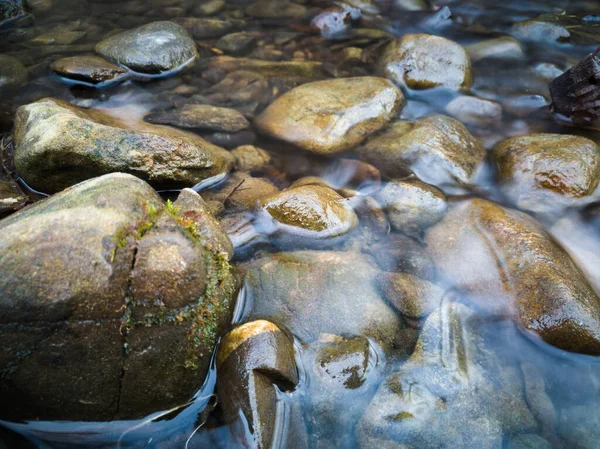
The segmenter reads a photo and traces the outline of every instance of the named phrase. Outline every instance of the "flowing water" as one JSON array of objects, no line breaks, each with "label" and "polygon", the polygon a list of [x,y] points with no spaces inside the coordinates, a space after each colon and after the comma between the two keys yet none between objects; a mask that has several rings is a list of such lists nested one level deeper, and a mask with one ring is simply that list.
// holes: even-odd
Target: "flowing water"
[{"label": "flowing water", "polygon": [[[299,381],[292,389],[273,381],[277,413],[272,422],[274,447],[410,448],[414,447],[499,448],[600,448],[600,357],[557,349],[514,323],[511,315],[473,306],[477,316],[459,319],[457,328],[445,314],[453,310],[441,305],[438,343],[441,362],[423,356],[427,366],[410,371],[407,362],[424,321],[401,317],[404,346],[389,350],[344,304],[359,305],[370,292],[362,283],[380,279],[377,274],[364,275],[365,262],[352,260],[356,251],[378,262],[382,273],[404,256],[407,247],[388,226],[377,226],[361,218],[353,238],[325,242],[308,232],[301,245],[270,239],[272,222],[250,212],[228,214],[226,201],[223,225],[237,248],[232,262],[245,274],[256,260],[294,249],[341,253],[341,261],[320,262],[321,275],[308,273],[288,278],[298,286],[257,288],[268,265],[258,269],[259,280],[239,292],[234,324],[264,318],[275,322],[293,337]],[[562,125],[551,116],[548,83],[600,45],[600,4],[594,0],[466,0],[426,2],[376,1],[379,13],[365,13],[351,24],[352,33],[325,40],[310,24],[310,19],[332,5],[327,1],[305,0],[303,17],[254,18],[244,14],[251,1],[228,1],[216,3],[213,16],[236,24],[224,33],[250,32],[254,42],[233,56],[276,61],[321,62],[319,79],[373,75],[378,56],[389,39],[412,33],[427,33],[449,38],[466,48],[497,37],[516,35],[523,54],[495,58],[471,56],[473,83],[469,94],[502,105],[502,114],[464,121],[470,132],[482,141],[488,153],[480,174],[469,186],[443,188],[452,205],[469,198],[484,198],[514,208],[500,187],[488,152],[499,142],[510,137],[543,132],[584,136],[600,144],[600,131]],[[0,53],[15,56],[27,69],[26,83],[0,89],[0,132],[10,134],[17,107],[50,96],[83,108],[100,109],[130,129],[142,129],[144,115],[189,102],[192,95],[202,95],[224,77],[224,72],[205,63],[225,52],[215,46],[219,37],[195,37],[201,61],[159,78],[141,75],[120,83],[104,83],[96,87],[62,78],[48,69],[59,58],[93,53],[95,45],[109,34],[160,20],[202,16],[204,0],[55,0],[39,3],[33,13],[0,27]],[[207,380],[189,403],[136,420],[89,423],[83,415],[70,421],[0,421],[0,448],[248,448],[250,426],[241,411],[234,423],[226,418],[221,406],[228,391],[214,389],[219,377],[215,357]],[[376,170],[357,162],[360,156],[352,151],[323,157],[309,154],[254,131],[227,147],[251,143],[273,154],[271,166],[261,174],[282,190],[301,177],[317,176],[339,191],[346,190],[348,203],[359,211],[360,201],[389,181]],[[600,205],[597,198],[588,204],[558,206],[534,215],[568,252],[595,291],[600,296]],[[393,408],[393,399],[377,390],[396,371],[435,394],[449,411],[444,416],[418,407],[396,410],[395,417],[420,416],[416,424],[384,431],[364,416]],[[336,337],[368,336],[367,361],[356,387],[339,386],[316,368],[321,348]],[[408,102],[400,114],[401,120],[415,120],[433,113],[449,114],[447,105],[462,94],[443,88],[415,90],[403,89]],[[514,23],[548,14],[556,21],[567,20],[571,36],[559,43],[547,28],[525,37],[515,32]],[[462,254],[474,258],[472,284],[493,284],[505,275],[502,252],[492,272],[484,259],[477,270],[476,250]],[[268,82],[273,96],[314,79],[272,75]],[[212,199],[228,180],[218,176],[194,186],[205,199]],[[435,274],[427,278],[447,288],[442,304],[471,301]],[[304,292],[314,301],[326,304],[315,312],[309,304],[287,305],[280,297]],[[349,264],[349,274],[329,279],[327,264]],[[19,185],[30,202],[46,197],[20,178]],[[339,58],[345,48],[363,49],[360,63]],[[55,43],[63,32],[83,32],[71,43]],[[438,167],[427,162],[420,169],[435,178]],[[166,199],[175,198],[178,191],[168,187],[158,192]],[[267,104],[260,104],[253,112],[241,111],[252,120]],[[531,412],[532,420],[521,416],[519,401]],[[305,257],[292,253],[288,256],[301,266]],[[56,35],[40,43],[33,40],[48,33]],[[410,11],[401,6],[409,3],[423,6]],[[537,263],[552,266],[553,260],[539,259]],[[422,407],[429,407],[428,396],[424,393]],[[468,349],[455,348],[456,338]],[[415,239],[424,246],[423,234]],[[428,273],[427,262],[419,270]],[[300,318],[280,318],[292,314]]]}]

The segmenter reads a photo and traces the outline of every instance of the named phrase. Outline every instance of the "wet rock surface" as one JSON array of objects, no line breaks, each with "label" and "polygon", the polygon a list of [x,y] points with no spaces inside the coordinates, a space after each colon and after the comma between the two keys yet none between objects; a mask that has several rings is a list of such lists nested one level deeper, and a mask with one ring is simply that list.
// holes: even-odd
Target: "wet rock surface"
[{"label": "wet rock surface", "polygon": [[359,144],[370,134],[380,129],[401,110],[404,104],[404,97],[400,91],[383,78],[365,77],[322,81],[303,85],[285,94],[268,107],[257,119],[255,123],[263,133],[296,145],[306,150],[321,154],[329,154],[348,150]]},{"label": "wet rock surface", "polygon": [[0,0],[0,407],[0,448],[6,449],[57,448],[240,449],[244,447],[315,449],[503,448],[596,449],[600,377],[598,353],[600,214],[597,162],[599,77],[600,9],[595,0],[340,0],[109,0]]},{"label": "wet rock surface", "polygon": [[464,49],[459,45],[447,39],[436,36],[424,34],[409,34],[390,43],[381,56],[379,63],[379,73],[400,86],[405,86],[411,89],[426,89],[439,86],[457,90],[462,89],[467,90],[472,86],[471,63],[469,57]]},{"label": "wet rock surface", "polygon": [[504,208],[494,203],[480,199],[473,199],[456,204],[441,222],[429,230],[426,238],[429,251],[447,281],[471,294],[475,300],[497,310],[503,310],[514,317],[523,328],[534,333],[550,344],[569,351],[596,354],[600,353],[600,299],[564,249],[554,242],[540,224],[530,217],[520,212]]},{"label": "wet rock surface", "polygon": [[[231,303],[236,284],[230,272],[227,253],[207,243],[212,239],[228,239],[217,226],[211,230],[216,235],[195,232],[195,217],[185,213],[207,214],[194,208],[180,209],[166,206],[148,184],[130,175],[112,174],[85,182],[0,222],[2,290],[0,332],[3,342],[2,365],[9,368],[1,380],[3,418],[68,419],[83,417],[94,420],[105,420],[119,417],[140,417],[162,407],[174,406],[189,399],[200,385],[209,368],[213,345],[229,320]],[[37,283],[27,282],[34,276]]]},{"label": "wet rock surface", "polygon": [[264,257],[250,263],[246,268],[246,285],[248,298],[253,305],[246,318],[251,319],[262,317],[290,330],[300,340],[307,343],[318,339],[321,332],[338,335],[359,334],[373,339],[388,350],[395,346],[400,350],[411,347],[411,333],[402,331],[404,326],[394,309],[387,304],[378,290],[376,280],[379,270],[369,257],[356,253],[317,251],[297,251]]},{"label": "wet rock surface", "polygon": [[[54,99],[46,99],[23,107],[17,113],[14,136],[16,148],[15,164],[21,175],[32,187],[45,192],[55,192],[88,178],[105,173],[120,171],[132,172],[148,180],[155,185],[165,187],[192,186],[204,180],[227,172],[234,158],[224,150],[195,136],[149,125],[144,131],[136,131],[123,127],[123,123],[106,113],[94,110],[83,110]],[[84,166],[86,170],[75,170],[80,166]]]},{"label": "wet rock surface", "polygon": [[294,187],[261,200],[261,221],[266,233],[271,234],[280,233],[284,235],[288,234],[299,239],[327,239],[337,237],[347,233],[356,227],[359,219],[349,205],[347,200],[327,186],[315,185],[307,185]]},{"label": "wet rock surface", "polygon": [[465,184],[471,182],[482,165],[485,153],[482,143],[470,133],[460,122],[442,115],[435,115],[412,122],[404,121],[395,121],[381,133],[368,140],[360,149],[361,159],[374,165],[393,178],[414,172],[420,180],[438,186]]},{"label": "wet rock surface", "polygon": [[[391,374],[383,383],[357,427],[357,435],[361,448],[394,447],[428,448],[432,447],[451,448],[467,448],[472,447],[493,448],[502,446],[503,437],[526,430],[535,430],[537,423],[521,391],[519,369],[505,363],[487,349],[474,313],[464,305],[452,302],[443,304],[426,320],[414,353],[398,372]],[[457,432],[455,423],[467,419],[473,426]]]},{"label": "wet rock surface", "polygon": [[600,178],[600,148],[591,140],[581,137],[569,135],[535,134],[527,136],[512,138],[500,143],[494,148],[493,159],[498,168],[500,181],[508,197],[521,209],[541,212],[565,205],[590,202],[600,194],[596,192]]},{"label": "wet rock surface", "polygon": [[113,63],[124,66],[136,72],[152,75],[157,75],[179,69],[189,64],[199,57],[194,42],[186,31],[180,26],[172,22],[156,22],[109,37],[97,44],[95,51]]},{"label": "wet rock surface", "polygon": [[75,82],[83,82],[95,85],[112,82],[116,82],[125,78],[128,70],[113,64],[98,56],[77,56],[75,57],[63,58],[54,62],[50,67],[55,73]]}]

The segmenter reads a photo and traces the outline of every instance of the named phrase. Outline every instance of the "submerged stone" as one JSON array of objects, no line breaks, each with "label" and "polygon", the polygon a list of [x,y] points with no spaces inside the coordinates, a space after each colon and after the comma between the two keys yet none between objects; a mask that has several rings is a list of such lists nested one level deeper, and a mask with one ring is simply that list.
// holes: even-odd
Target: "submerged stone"
[{"label": "submerged stone", "polygon": [[591,140],[579,136],[552,134],[534,134],[532,135],[511,138],[497,144],[492,153],[492,159],[498,168],[500,182],[504,191],[512,202],[519,208],[539,212],[555,210],[561,207],[589,203],[598,197],[598,184],[600,180],[600,148]]},{"label": "submerged stone", "polygon": [[[194,227],[199,223],[182,211],[167,207],[148,184],[130,175],[116,173],[86,181],[0,221],[0,334],[4,350],[0,352],[0,365],[10,368],[0,376],[1,418],[6,419],[112,420],[118,418],[138,418],[185,403],[200,387],[209,368],[214,345],[230,319],[232,301],[236,286],[228,264],[229,255],[218,248],[205,245],[214,237]],[[227,239],[222,230],[213,227],[209,232],[216,233]]]},{"label": "submerged stone", "polygon": [[360,150],[361,159],[372,164],[391,177],[399,178],[413,172],[419,179],[439,187],[466,184],[471,183],[484,162],[485,151],[481,142],[476,138],[457,120],[441,115],[433,115],[413,122],[401,121],[394,122],[381,133],[368,140]]},{"label": "submerged stone", "polygon": [[124,122],[109,114],[111,110],[84,110],[55,99],[45,99],[22,107],[17,112],[14,131],[15,153],[15,165],[20,175],[34,188],[41,191],[51,193],[98,175],[119,171],[130,172],[149,181],[153,185],[163,188],[189,187],[216,176],[224,176],[233,164],[233,157],[225,150],[209,143],[197,136],[172,129],[140,123],[135,125],[135,130],[127,128]]},{"label": "submerged stone", "polygon": [[[442,449],[501,448],[505,435],[512,435],[537,429],[537,423],[522,393],[523,385],[518,367],[499,358],[482,337],[482,325],[472,311],[464,305],[453,302],[444,302],[426,320],[413,355],[398,371],[390,375],[382,384],[356,429],[360,449],[392,448],[430,449],[434,447]],[[466,422],[471,424],[457,428],[457,424]]]},{"label": "submerged stone", "polygon": [[28,74],[27,70],[20,61],[19,59],[9,55],[0,54],[0,88],[5,89],[19,87],[27,82]]},{"label": "submerged stone", "polygon": [[380,129],[391,119],[397,115],[404,105],[405,101],[401,91],[388,81],[382,78],[372,77],[357,77],[321,81],[302,85],[286,93],[269,106],[256,120],[257,127],[265,134],[293,144],[308,151],[320,154],[330,154],[346,151],[361,143],[367,136]]},{"label": "submerged stone", "polygon": [[415,179],[389,181],[382,189],[375,194],[377,200],[387,214],[392,227],[399,232],[410,234],[416,234],[441,220],[447,211],[447,201],[443,192],[432,186]]},{"label": "submerged stone", "polygon": [[469,57],[464,49],[459,44],[442,37],[425,34],[409,34],[391,42],[385,49],[378,62],[380,75],[390,79],[399,86],[405,86],[411,89],[426,89],[438,86],[456,90],[467,90],[472,86],[471,63]]},{"label": "submerged stone", "polygon": [[112,62],[143,74],[154,75],[166,74],[184,67],[192,63],[199,56],[195,43],[185,29],[172,22],[163,21],[152,23],[108,37],[96,45],[96,52]]},{"label": "submerged stone", "polygon": [[473,300],[495,311],[511,315],[521,327],[536,334],[549,344],[565,350],[596,355],[600,354],[600,299],[565,250],[558,245],[535,220],[521,212],[504,208],[492,202],[481,199],[472,199],[455,204],[443,220],[428,231],[426,238],[428,250],[445,280],[450,284],[470,294]]},{"label": "submerged stone", "polygon": [[262,317],[284,327],[304,343],[315,342],[321,334],[358,335],[373,339],[386,350],[402,354],[411,353],[414,342],[414,333],[406,330],[397,312],[383,299],[378,287],[379,270],[370,257],[354,252],[308,251],[297,251],[266,255],[247,264],[244,268],[246,273],[245,284],[248,304],[251,305],[244,319],[254,319]]},{"label": "submerged stone", "polygon": [[241,131],[250,127],[250,125],[246,118],[237,110],[207,105],[192,104],[188,104],[179,108],[151,113],[144,118],[149,123],[170,125],[182,128],[186,128],[228,132],[234,132]]}]

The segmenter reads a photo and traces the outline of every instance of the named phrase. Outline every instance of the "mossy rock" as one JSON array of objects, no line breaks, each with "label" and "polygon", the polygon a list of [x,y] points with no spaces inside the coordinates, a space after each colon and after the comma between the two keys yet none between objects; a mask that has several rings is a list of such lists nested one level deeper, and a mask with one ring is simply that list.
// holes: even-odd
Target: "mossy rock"
[{"label": "mossy rock", "polygon": [[0,338],[3,344],[0,353],[0,398],[2,419],[112,420],[119,418],[137,418],[184,403],[189,400],[202,384],[209,368],[215,344],[230,321],[232,301],[237,285],[228,262],[230,254],[216,243],[228,237],[219,228],[205,226],[201,220],[208,212],[183,205],[165,204],[148,184],[130,175],[117,173],[89,180],[0,221]]}]

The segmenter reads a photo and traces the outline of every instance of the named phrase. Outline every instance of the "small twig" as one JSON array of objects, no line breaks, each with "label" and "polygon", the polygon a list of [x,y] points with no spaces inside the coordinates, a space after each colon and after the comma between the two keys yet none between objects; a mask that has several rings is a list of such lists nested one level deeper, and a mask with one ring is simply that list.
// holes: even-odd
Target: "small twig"
[{"label": "small twig", "polygon": [[593,57],[594,57],[600,53],[600,46],[590,55]]}]

